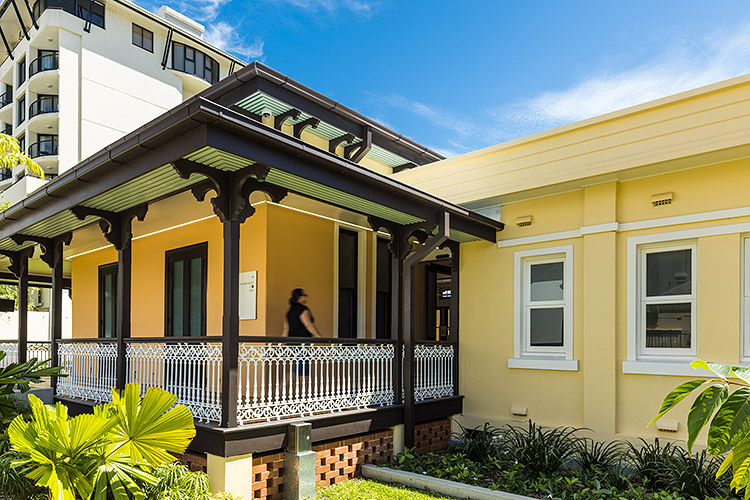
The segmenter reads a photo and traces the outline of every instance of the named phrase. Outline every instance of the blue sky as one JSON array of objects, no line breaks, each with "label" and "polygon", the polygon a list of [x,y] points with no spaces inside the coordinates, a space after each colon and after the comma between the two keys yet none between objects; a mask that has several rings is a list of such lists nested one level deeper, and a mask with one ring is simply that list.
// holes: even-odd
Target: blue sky
[{"label": "blue sky", "polygon": [[[175,0],[167,4],[207,25],[206,39],[246,60],[256,59],[446,155],[461,153],[750,72],[750,2],[743,0],[699,1],[695,0],[527,1],[279,0]],[[155,11],[161,2],[134,0]]]}]

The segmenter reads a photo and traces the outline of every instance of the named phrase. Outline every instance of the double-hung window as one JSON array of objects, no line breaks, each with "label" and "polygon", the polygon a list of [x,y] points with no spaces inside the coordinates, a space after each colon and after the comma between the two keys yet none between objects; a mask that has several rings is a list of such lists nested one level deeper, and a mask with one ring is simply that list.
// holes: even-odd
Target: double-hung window
[{"label": "double-hung window", "polygon": [[515,252],[515,360],[511,360],[509,367],[532,368],[537,367],[521,361],[524,357],[542,360],[571,360],[570,364],[553,366],[538,366],[542,368],[563,369],[577,369],[577,365],[572,360],[573,317],[572,302],[572,245],[528,251]]},{"label": "double-hung window", "polygon": [[117,335],[116,325],[117,311],[117,263],[104,265],[99,267],[99,338],[115,338]]},{"label": "double-hung window", "polygon": [[696,355],[696,284],[695,280],[697,252],[697,245],[692,243],[646,246],[639,249],[638,270],[638,298],[637,345],[639,358],[667,358],[683,356],[692,357]]},{"label": "double-hung window", "polygon": [[175,337],[206,336],[207,258],[207,243],[186,247],[166,252],[166,315],[166,335]]}]

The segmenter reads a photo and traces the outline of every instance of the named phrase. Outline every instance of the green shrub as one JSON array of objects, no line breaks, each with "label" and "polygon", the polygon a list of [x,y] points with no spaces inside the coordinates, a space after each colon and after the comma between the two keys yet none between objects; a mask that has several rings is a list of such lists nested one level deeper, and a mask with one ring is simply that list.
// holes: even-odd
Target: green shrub
[{"label": "green shrub", "polygon": [[713,457],[703,450],[693,456],[685,450],[680,449],[674,456],[672,467],[668,469],[666,480],[670,486],[688,495],[699,498],[710,496],[719,496],[725,494],[729,489],[730,477],[723,476],[717,480],[717,473],[722,462],[721,458]]},{"label": "green shrub", "polygon": [[472,460],[462,453],[458,452],[450,453],[437,453],[433,452],[421,455],[417,455],[413,450],[408,449],[403,453],[393,456],[388,466],[396,469],[464,483],[472,485],[478,485],[483,484],[483,478],[487,473],[486,465]]},{"label": "green shrub", "polygon": [[481,428],[477,427],[472,429],[468,429],[457,423],[460,428],[460,432],[452,434],[455,441],[454,447],[457,451],[472,460],[481,463],[485,463],[498,455],[500,450],[498,444],[501,433],[500,429],[494,428],[487,423]]},{"label": "green shrub", "polygon": [[670,442],[662,446],[657,437],[652,444],[640,438],[641,447],[628,442],[628,451],[625,456],[628,464],[632,467],[633,471],[643,483],[653,488],[658,489],[669,488],[671,481],[669,471],[673,469],[675,461],[675,455],[679,453],[679,448]]},{"label": "green shrub", "polygon": [[158,482],[146,490],[147,500],[180,500],[184,499],[197,500],[212,500],[209,484],[208,477],[205,473],[192,471],[185,465],[175,462],[157,466],[153,471],[153,476],[157,478]]},{"label": "green shrub", "polygon": [[42,500],[47,498],[46,492],[41,488],[35,485],[33,480],[26,476],[26,468],[13,466],[13,461],[23,458],[20,454],[14,451],[8,450],[0,455],[0,497],[4,497],[10,499],[19,499]]},{"label": "green shrub", "polygon": [[518,462],[531,474],[553,473],[560,469],[568,460],[573,457],[582,438],[578,438],[574,434],[580,430],[573,427],[545,428],[529,421],[527,428],[507,426],[502,442],[502,446],[505,454]]}]

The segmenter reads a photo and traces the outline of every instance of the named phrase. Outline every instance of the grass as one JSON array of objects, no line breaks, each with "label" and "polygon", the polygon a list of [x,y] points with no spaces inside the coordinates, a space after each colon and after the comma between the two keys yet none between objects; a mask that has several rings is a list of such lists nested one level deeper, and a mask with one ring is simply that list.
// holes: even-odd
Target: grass
[{"label": "grass", "polygon": [[319,490],[316,496],[316,500],[451,500],[451,497],[442,496],[408,488],[380,483],[375,481],[359,479],[353,479]]}]

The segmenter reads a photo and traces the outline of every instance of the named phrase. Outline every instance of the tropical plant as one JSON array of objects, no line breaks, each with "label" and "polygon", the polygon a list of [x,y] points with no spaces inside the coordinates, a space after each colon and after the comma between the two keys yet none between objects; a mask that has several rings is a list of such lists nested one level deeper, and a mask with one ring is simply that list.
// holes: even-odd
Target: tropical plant
[{"label": "tropical plant", "polygon": [[29,174],[44,178],[44,171],[30,156],[21,150],[19,142],[16,138],[6,134],[0,134],[0,170],[10,171],[14,168],[20,166],[24,166]]},{"label": "tropical plant", "polygon": [[573,427],[545,428],[530,421],[527,428],[507,426],[502,443],[503,448],[508,456],[512,457],[525,467],[529,472],[537,474],[542,473],[550,474],[561,468],[569,459],[573,457],[582,438],[576,437],[576,433],[581,430]]},{"label": "tropical plant", "polygon": [[[702,388],[690,409],[687,420],[688,438],[688,449],[690,452],[700,431],[708,425],[707,450],[714,458],[727,454],[716,473],[717,479],[732,468],[733,476],[730,485],[736,492],[745,489],[745,498],[750,499],[750,455],[750,368],[696,360],[690,365],[697,370],[702,369],[711,372],[714,376],[710,378],[694,380],[681,384],[669,393],[663,401],[657,415],[651,420],[650,425],[660,418],[697,389]],[[739,387],[731,392],[732,387]]]},{"label": "tropical plant", "polygon": [[457,422],[461,432],[454,433],[453,436],[455,440],[454,448],[458,451],[470,459],[481,463],[485,463],[491,458],[497,455],[499,450],[498,442],[501,436],[501,431],[486,422],[482,428],[476,427],[469,430]]},{"label": "tropical plant", "polygon": [[24,457],[13,464],[26,469],[26,475],[48,491],[52,500],[72,500],[76,498],[100,500],[146,499],[146,489],[157,484],[159,480],[152,474],[153,468],[174,461],[173,453],[183,453],[195,434],[193,418],[189,410],[183,405],[175,405],[177,397],[156,387],[148,388],[141,401],[139,384],[128,384],[123,391],[113,390],[111,403],[96,406],[93,413],[69,417],[67,408],[61,404],[46,406],[36,397],[29,395],[32,417],[28,420],[19,415],[11,422],[8,433],[13,449]]},{"label": "tropical plant", "polygon": [[619,467],[622,461],[623,455],[623,442],[615,441],[607,443],[595,441],[589,438],[584,438],[576,443],[573,459],[581,471],[588,473],[619,471]]},{"label": "tropical plant", "polygon": [[185,499],[196,500],[212,500],[209,484],[208,477],[205,473],[192,471],[182,464],[175,462],[159,465],[153,471],[153,476],[159,481],[147,489],[146,493],[149,500],[181,500]]},{"label": "tropical plant", "polygon": [[[43,378],[60,374],[61,368],[47,366],[49,361],[39,361],[35,358],[23,363],[12,363],[0,370],[0,437],[4,436],[7,427],[14,418],[28,410],[28,405],[18,399],[15,393],[16,388],[22,393],[28,392],[31,383],[40,383]],[[0,351],[0,361],[6,358],[7,353]]]},{"label": "tropical plant", "polygon": [[668,486],[670,481],[669,472],[674,466],[675,460],[675,455],[679,452],[679,448],[670,442],[662,445],[659,439],[655,438],[653,443],[648,442],[641,437],[639,445],[627,442],[628,451],[626,456],[627,460],[633,471],[642,482],[647,485],[654,488],[664,488]]},{"label": "tropical plant", "polygon": [[672,466],[669,470],[667,478],[669,486],[687,495],[698,498],[704,498],[710,496],[720,496],[729,488],[729,481],[717,481],[716,474],[722,462],[721,458],[713,457],[704,449],[693,455],[681,448],[675,453]]}]

